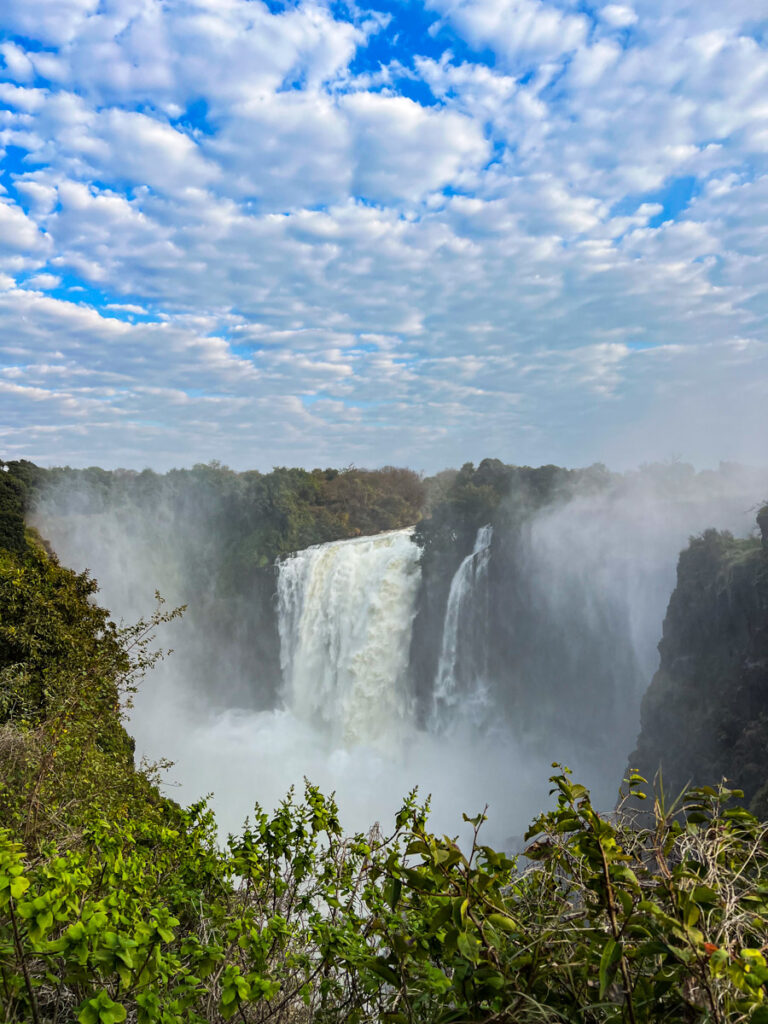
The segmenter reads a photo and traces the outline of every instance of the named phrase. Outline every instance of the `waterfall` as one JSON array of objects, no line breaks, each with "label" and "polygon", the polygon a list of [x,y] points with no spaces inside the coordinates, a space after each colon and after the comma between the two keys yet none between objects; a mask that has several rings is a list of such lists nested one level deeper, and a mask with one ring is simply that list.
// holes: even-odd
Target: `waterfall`
[{"label": "waterfall", "polygon": [[461,703],[461,715],[480,722],[487,706],[488,626],[489,604],[488,571],[491,553],[492,527],[487,524],[478,530],[472,552],[461,562],[451,582],[445,617],[440,655],[434,689],[433,706],[430,724],[435,731],[443,731],[456,716],[456,705]]},{"label": "waterfall", "polygon": [[413,703],[408,682],[408,663],[412,624],[420,578],[419,549],[411,538],[411,529],[313,546],[282,560],[278,566],[278,618],[285,703],[296,717],[325,729],[334,744],[347,748],[360,744],[386,748],[403,735],[404,725],[412,720]]}]

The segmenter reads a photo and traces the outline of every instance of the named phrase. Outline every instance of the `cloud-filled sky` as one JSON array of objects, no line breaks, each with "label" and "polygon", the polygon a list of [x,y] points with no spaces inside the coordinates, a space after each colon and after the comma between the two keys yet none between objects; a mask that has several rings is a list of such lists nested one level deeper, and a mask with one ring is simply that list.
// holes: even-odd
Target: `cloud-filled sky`
[{"label": "cloud-filled sky", "polygon": [[0,456],[56,464],[167,468],[217,458],[235,467],[406,464],[429,471],[492,455],[515,463],[622,464],[681,457],[708,466],[723,458],[765,462],[768,418],[768,0],[433,0],[266,3],[255,0],[1,0],[0,34]]}]

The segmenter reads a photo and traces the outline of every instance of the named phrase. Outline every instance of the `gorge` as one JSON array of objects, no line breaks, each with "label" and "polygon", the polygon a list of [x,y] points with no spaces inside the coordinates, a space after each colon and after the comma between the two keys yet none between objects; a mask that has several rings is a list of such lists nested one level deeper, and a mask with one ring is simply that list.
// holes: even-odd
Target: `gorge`
[{"label": "gorge", "polygon": [[[414,785],[432,795],[435,827],[454,830],[461,813],[491,808],[491,837],[499,843],[520,832],[546,797],[546,780],[552,760],[567,762],[604,807],[611,806],[639,730],[641,699],[658,665],[657,647],[679,557],[690,536],[712,527],[748,537],[764,481],[761,475],[726,467],[714,474],[667,466],[621,476],[598,467],[583,471],[510,467],[488,459],[433,488],[429,513],[408,527],[409,505],[385,517],[373,499],[360,500],[357,521],[339,519],[322,543],[287,542],[287,549],[265,556],[292,527],[284,489],[248,521],[240,503],[243,477],[214,468],[184,477],[110,477],[106,487],[71,470],[44,484],[33,519],[65,564],[90,569],[102,587],[100,600],[127,622],[146,612],[155,586],[171,604],[188,604],[183,620],[170,624],[162,642],[176,649],[138,693],[131,723],[139,754],[173,759],[174,794],[186,802],[212,790],[222,826],[236,828],[256,798],[269,807],[304,776],[336,794],[350,828],[386,818]],[[309,513],[296,514],[308,541],[326,513],[314,490]],[[345,492],[346,509],[358,480],[324,477]],[[273,508],[282,508],[279,533],[265,534]],[[256,481],[259,487],[274,486],[268,475]]]}]

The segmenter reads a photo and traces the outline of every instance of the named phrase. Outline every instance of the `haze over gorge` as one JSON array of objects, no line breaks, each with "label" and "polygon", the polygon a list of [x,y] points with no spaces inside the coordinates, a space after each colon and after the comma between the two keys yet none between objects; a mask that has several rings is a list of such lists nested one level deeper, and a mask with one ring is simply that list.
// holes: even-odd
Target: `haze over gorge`
[{"label": "haze over gorge", "polygon": [[640,702],[656,670],[665,611],[675,586],[678,555],[692,536],[711,528],[754,537],[756,509],[768,493],[768,472],[729,465],[699,473],[682,464],[655,465],[619,475],[597,466],[582,470],[516,468],[488,459],[423,480],[406,470],[235,473],[217,464],[166,474],[63,470],[44,471],[32,520],[65,565],[89,570],[100,583],[99,601],[127,622],[151,611],[156,588],[171,605],[188,604],[184,618],[163,628],[159,642],[175,652],[152,671],[138,692],[130,723],[140,757],[173,759],[171,795],[186,803],[212,790],[221,827],[236,830],[256,799],[269,808],[305,776],[326,791],[335,790],[347,828],[388,820],[413,785],[433,796],[434,828],[456,832],[462,815],[490,807],[489,836],[500,844],[521,833],[545,800],[551,761],[567,762],[602,807],[610,809],[640,730]]}]

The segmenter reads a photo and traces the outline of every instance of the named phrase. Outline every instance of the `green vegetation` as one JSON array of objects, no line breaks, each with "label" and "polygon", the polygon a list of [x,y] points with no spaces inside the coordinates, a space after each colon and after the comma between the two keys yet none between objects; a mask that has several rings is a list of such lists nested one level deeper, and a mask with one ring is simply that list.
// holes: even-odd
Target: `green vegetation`
[{"label": "green vegetation", "polygon": [[487,523],[512,527],[517,525],[529,514],[558,500],[565,500],[575,493],[577,486],[582,494],[605,487],[619,478],[599,464],[582,470],[569,470],[550,465],[535,468],[505,464],[497,459],[484,459],[477,467],[468,462],[458,472],[446,471],[426,481],[430,515],[417,526],[417,537],[427,559],[445,551],[453,551],[458,540],[469,549],[477,529]]},{"label": "green vegetation", "polygon": [[[271,816],[258,806],[240,833],[219,844],[212,816],[203,803],[184,810],[158,793],[155,768],[136,768],[122,718],[139,677],[154,661],[150,641],[154,628],[179,613],[158,611],[150,620],[119,630],[93,601],[95,582],[62,567],[31,532],[18,546],[19,505],[8,517],[0,571],[0,1001],[6,1023],[173,1024],[219,1022],[454,1024],[461,1022],[718,1022],[768,1022],[768,974],[764,946],[768,913],[768,827],[742,809],[728,810],[729,790],[698,789],[668,806],[659,795],[651,813],[635,818],[627,808],[602,816],[564,768],[552,777],[557,806],[534,821],[521,863],[481,843],[482,814],[471,820],[472,840],[464,845],[429,832],[428,808],[409,795],[389,834],[344,835],[334,803],[308,783],[302,801],[291,794]],[[635,804],[645,780],[634,774],[628,782]]]},{"label": "green vegetation", "polygon": [[31,857],[9,832],[0,832],[0,982],[7,1021],[115,1024],[129,1018],[141,1022],[269,1021],[520,1022],[768,1021],[764,944],[768,903],[767,828],[744,811],[726,811],[727,791],[695,790],[675,817],[658,803],[650,828],[639,828],[619,815],[610,820],[596,813],[585,790],[562,773],[553,776],[559,806],[533,824],[528,856],[538,863],[526,870],[479,841],[480,814],[469,851],[426,830],[424,810],[407,801],[392,836],[342,836],[334,806],[309,785],[302,804],[289,798],[271,819],[257,807],[253,824],[217,850],[211,818],[201,806],[177,813],[172,826],[136,817],[84,823],[76,842],[50,843]]},{"label": "green vegetation", "polygon": [[0,825],[13,829],[32,850],[51,837],[75,832],[94,807],[116,818],[161,802],[147,774],[134,772],[133,742],[121,723],[140,676],[163,654],[149,650],[154,627],[179,615],[182,609],[164,614],[161,605],[150,619],[119,630],[92,598],[98,588],[87,573],[78,574],[60,566],[32,530],[27,532],[23,550],[0,549]]},{"label": "green vegetation", "polygon": [[419,517],[425,500],[424,483],[412,470],[390,467],[372,471],[357,468],[314,470],[278,467],[266,475],[254,470],[240,473],[214,462],[187,470],[173,470],[163,475],[148,471],[57,468],[37,471],[34,497],[38,500],[55,491],[57,509],[88,516],[109,509],[120,509],[127,518],[132,511],[150,515],[161,510],[170,518],[183,518],[187,533],[198,527],[214,542],[219,569],[230,572],[258,568],[269,570],[276,557],[319,543],[413,525]]},{"label": "green vegetation", "polygon": [[15,551],[21,551],[25,548],[24,514],[28,506],[32,489],[39,473],[38,467],[25,460],[6,463],[0,460],[0,549]]}]

